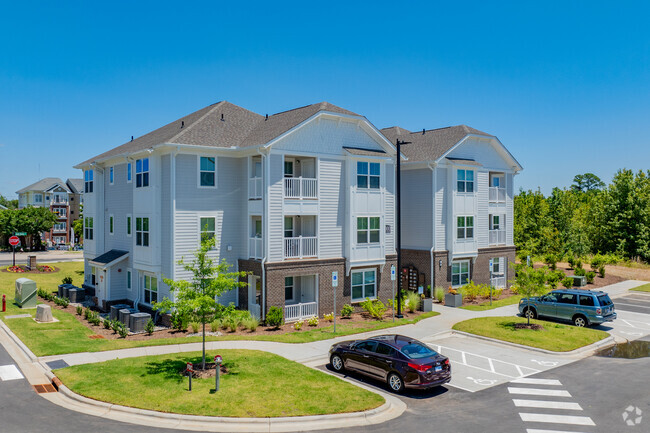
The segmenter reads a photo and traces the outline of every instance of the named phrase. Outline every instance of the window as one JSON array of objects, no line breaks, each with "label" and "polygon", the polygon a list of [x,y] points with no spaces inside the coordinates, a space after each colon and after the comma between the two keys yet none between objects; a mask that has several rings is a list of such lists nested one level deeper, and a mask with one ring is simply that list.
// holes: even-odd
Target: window
[{"label": "window", "polygon": [[42,203],[43,201],[43,195],[41,194],[35,194],[34,197],[34,203]]},{"label": "window", "polygon": [[294,301],[294,278],[292,277],[285,277],[285,301]]},{"label": "window", "polygon": [[376,350],[377,354],[386,356],[391,357],[395,355],[395,350],[391,347],[383,343],[378,343]]},{"label": "window", "polygon": [[376,341],[363,341],[355,346],[356,351],[357,350],[363,350],[369,352],[374,352],[376,351],[377,343]]},{"label": "window", "polygon": [[212,239],[215,237],[215,217],[200,217],[200,231],[201,237],[200,235],[201,242],[205,240]]},{"label": "window", "polygon": [[96,268],[92,266],[90,267],[91,277],[91,283],[94,287],[96,284]]},{"label": "window", "polygon": [[457,172],[457,192],[465,192],[470,193],[474,192],[474,170],[463,170],[459,169]]},{"label": "window", "polygon": [[294,175],[294,164],[293,160],[285,160],[284,163],[284,177],[293,177]]},{"label": "window", "polygon": [[216,184],[216,175],[215,177],[216,170],[215,157],[200,157],[199,183],[201,187],[214,187]]},{"label": "window", "polygon": [[380,217],[357,217],[357,244],[380,243]]},{"label": "window", "polygon": [[595,306],[594,300],[593,296],[589,295],[580,295],[579,298],[579,304],[582,306]]},{"label": "window", "polygon": [[87,240],[92,240],[93,238],[93,217],[86,217],[84,218],[85,222],[84,227],[85,228],[84,237]]},{"label": "window", "polygon": [[149,218],[145,218],[137,217],[136,220],[136,245],[148,247],[149,245]]},{"label": "window", "polygon": [[55,211],[58,215],[60,217],[66,217],[67,215],[67,209],[65,208],[56,208]]},{"label": "window", "polygon": [[131,214],[127,214],[126,221],[126,231],[127,237],[131,237],[132,235],[132,216]]},{"label": "window", "polygon": [[254,231],[255,229],[255,237],[257,238],[261,238],[262,236],[262,223],[261,219],[256,219],[254,222],[255,226]]},{"label": "window", "polygon": [[457,216],[457,239],[473,239],[473,230],[474,226],[473,221],[474,216]]},{"label": "window", "polygon": [[284,237],[287,238],[291,238],[294,236],[293,227],[293,217],[285,217],[284,220]]},{"label": "window", "polygon": [[54,224],[53,229],[55,231],[65,231],[66,229],[66,224],[65,222],[62,222]]},{"label": "window", "polygon": [[111,166],[109,169],[109,181],[110,185],[113,185],[114,183],[114,167]]},{"label": "window", "polygon": [[94,176],[93,170],[86,170],[84,174],[84,193],[91,193],[93,192]]},{"label": "window", "polygon": [[374,299],[376,296],[376,285],[375,270],[363,270],[356,272],[352,272],[352,290],[351,297],[353,302],[362,301],[367,298]]},{"label": "window", "polygon": [[563,304],[576,304],[576,295],[567,293],[560,293],[559,298],[558,297],[557,302]]},{"label": "window", "polygon": [[470,276],[469,275],[469,261],[462,261],[460,262],[452,262],[452,286],[455,287],[461,286],[469,283]]},{"label": "window", "polygon": [[109,217],[109,232],[111,235],[114,234],[114,217],[115,216],[111,215]]},{"label": "window", "polygon": [[131,183],[132,181],[132,165],[133,164],[129,163],[127,165],[127,183]]},{"label": "window", "polygon": [[357,162],[357,187],[362,188],[379,189],[380,185],[380,163]]},{"label": "window", "polygon": [[152,304],[153,302],[157,302],[157,278],[148,275],[144,275],[144,302],[148,304]]},{"label": "window", "polygon": [[127,270],[127,290],[130,291],[132,290],[132,272],[129,268],[129,270]]},{"label": "window", "polygon": [[136,188],[145,187],[149,187],[149,158],[144,158],[136,160]]},{"label": "window", "polygon": [[489,229],[492,230],[500,230],[500,215],[490,215],[490,225]]}]

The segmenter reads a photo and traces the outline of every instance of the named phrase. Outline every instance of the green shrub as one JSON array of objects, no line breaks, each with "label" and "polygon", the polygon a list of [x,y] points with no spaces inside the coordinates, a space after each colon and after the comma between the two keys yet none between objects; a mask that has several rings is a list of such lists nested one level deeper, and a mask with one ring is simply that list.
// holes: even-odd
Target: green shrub
[{"label": "green shrub", "polygon": [[572,287],[573,285],[573,279],[569,277],[564,277],[561,282],[564,287],[567,288],[567,289]]},{"label": "green shrub", "polygon": [[269,310],[266,317],[266,321],[267,325],[276,328],[280,327],[284,322],[283,311],[280,307],[272,306]]},{"label": "green shrub", "polygon": [[555,272],[550,272],[546,274],[547,279],[546,281],[549,286],[553,289],[556,289],[558,285],[563,278],[565,278],[565,276],[564,272],[560,271],[553,271]]},{"label": "green shrub", "polygon": [[72,284],[73,280],[71,276],[65,276],[62,280],[62,284]]},{"label": "green shrub", "polygon": [[492,289],[492,297],[495,298],[499,298],[502,293],[503,289],[502,288],[498,288],[494,287]]},{"label": "green shrub", "polygon": [[605,260],[604,257],[599,254],[595,254],[597,255],[593,256],[590,262],[590,267],[591,265],[592,270],[596,270],[601,266],[605,264]]},{"label": "green shrub", "polygon": [[243,322],[243,326],[247,329],[252,332],[256,331],[256,330],[259,325],[259,320],[255,317],[251,316],[246,318],[245,318]]},{"label": "green shrub", "polygon": [[87,306],[84,310],[83,314],[85,319],[88,320],[90,316],[91,311]]},{"label": "green shrub", "polygon": [[118,320],[115,320],[111,322],[111,329],[116,333],[118,332],[120,327],[124,325]]},{"label": "green shrub", "polygon": [[601,278],[604,278],[605,276],[606,271],[605,270],[605,266],[603,265],[601,265],[598,270],[598,272]]},{"label": "green shrub", "polygon": [[382,320],[387,308],[380,300],[371,301],[368,297],[367,299],[360,304],[363,309],[370,314],[370,316],[378,320]]},{"label": "green shrub", "polygon": [[319,322],[319,320],[317,316],[313,316],[307,320],[308,325],[313,327],[318,326]]},{"label": "green shrub", "polygon": [[118,328],[118,332],[117,330],[118,335],[122,338],[126,338],[128,336],[129,330],[125,325],[120,322],[118,322],[120,326]]},{"label": "green shrub", "polygon": [[83,314],[83,307],[81,305],[77,305],[76,308],[76,314],[80,316]]},{"label": "green shrub", "polygon": [[583,267],[583,263],[581,259],[579,258],[577,258],[575,262],[575,269],[582,269]]},{"label": "green shrub", "polygon": [[179,331],[186,331],[188,327],[189,323],[189,315],[186,314],[177,310],[173,310],[171,314],[171,324],[173,328]]},{"label": "green shrub", "polygon": [[481,285],[478,285],[471,280],[469,283],[459,288],[458,290],[461,294],[464,299],[471,301],[477,298],[480,294],[482,290]]},{"label": "green shrub", "polygon": [[298,331],[299,330],[301,330],[304,322],[301,320],[294,323],[294,329]]},{"label": "green shrub", "polygon": [[107,318],[103,320],[103,325],[105,329],[111,329],[111,324],[112,326],[111,320],[108,318]]},{"label": "green shrub", "polygon": [[235,315],[230,315],[224,319],[224,323],[227,327],[230,332],[236,332],[240,324],[240,318]]},{"label": "green shrub", "polygon": [[406,305],[408,309],[409,312],[414,313],[419,307],[421,301],[421,297],[418,293],[409,291],[407,295],[407,301]]},{"label": "green shrub", "polygon": [[91,310],[91,313],[88,319],[89,323],[90,323],[96,326],[100,325],[101,320],[99,314],[96,312],[92,312]]},{"label": "green shrub", "polygon": [[427,298],[431,298],[432,296],[432,294],[431,285],[427,285],[427,286],[424,291],[424,296]]},{"label": "green shrub", "polygon": [[145,331],[148,335],[152,335],[155,329],[155,325],[154,321],[150,318],[147,322],[145,326]]},{"label": "green shrub", "polygon": [[586,276],[587,283],[592,284],[593,284],[596,273],[592,271],[588,271],[590,272],[587,272],[585,276]]},{"label": "green shrub", "polygon": [[202,328],[201,325],[201,323],[194,321],[193,321],[189,323],[190,328],[192,333],[200,333]]},{"label": "green shrub", "polygon": [[434,292],[434,298],[440,303],[442,303],[444,300],[445,290],[441,287],[435,287]]},{"label": "green shrub", "polygon": [[344,318],[350,318],[353,312],[354,312],[354,308],[350,305],[349,304],[345,304],[342,309],[341,312],[341,316]]},{"label": "green shrub", "polygon": [[571,269],[574,269],[575,267],[576,262],[576,258],[572,255],[568,257],[568,262]]},{"label": "green shrub", "polygon": [[323,314],[323,318],[325,321],[332,322],[334,319],[334,314],[333,312],[329,314]]},{"label": "green shrub", "polygon": [[583,268],[576,268],[574,271],[574,275],[579,276],[585,276],[587,271]]},{"label": "green shrub", "polygon": [[220,319],[214,319],[210,324],[210,328],[211,332],[215,332],[213,333],[219,332],[222,326],[222,320]]},{"label": "green shrub", "polygon": [[555,270],[556,270],[557,264],[557,260],[558,262],[556,255],[549,253],[544,256],[544,263],[548,265],[550,269]]}]

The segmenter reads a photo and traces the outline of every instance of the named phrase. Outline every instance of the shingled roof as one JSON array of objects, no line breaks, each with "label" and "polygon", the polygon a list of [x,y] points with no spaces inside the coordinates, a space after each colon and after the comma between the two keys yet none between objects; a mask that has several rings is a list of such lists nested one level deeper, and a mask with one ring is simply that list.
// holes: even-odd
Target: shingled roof
[{"label": "shingled roof", "polygon": [[66,184],[59,178],[53,177],[49,177],[40,180],[26,187],[15,192],[19,194],[29,191],[45,191],[51,188],[57,184],[68,191]]},{"label": "shingled roof", "polygon": [[94,161],[144,150],[163,143],[195,145],[219,148],[238,148],[262,145],[283,134],[317,113],[323,111],[355,116],[360,115],[326,102],[314,104],[279,113],[266,117],[250,111],[226,101],[222,101],[197,111],[144,135],[83,162],[80,166]]},{"label": "shingled roof", "polygon": [[471,134],[492,137],[492,135],[478,130],[465,125],[454,126],[424,131],[412,132],[396,126],[380,130],[384,136],[393,143],[398,139],[412,143],[407,145],[401,146],[401,152],[408,158],[409,162],[428,161],[434,161],[442,157],[445,153],[466,136]]}]

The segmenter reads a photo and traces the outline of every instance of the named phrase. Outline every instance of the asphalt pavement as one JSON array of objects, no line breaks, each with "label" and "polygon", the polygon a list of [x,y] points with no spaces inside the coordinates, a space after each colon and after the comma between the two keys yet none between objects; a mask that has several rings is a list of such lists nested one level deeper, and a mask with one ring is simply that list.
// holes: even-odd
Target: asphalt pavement
[{"label": "asphalt pavement", "polygon": [[[50,250],[52,251],[32,252],[16,252],[15,260],[17,265],[23,265],[27,264],[28,256],[33,255],[37,255],[37,263],[69,262],[74,261],[83,261],[83,251],[64,251]],[[13,252],[0,252],[0,266],[7,266],[13,264]]]}]

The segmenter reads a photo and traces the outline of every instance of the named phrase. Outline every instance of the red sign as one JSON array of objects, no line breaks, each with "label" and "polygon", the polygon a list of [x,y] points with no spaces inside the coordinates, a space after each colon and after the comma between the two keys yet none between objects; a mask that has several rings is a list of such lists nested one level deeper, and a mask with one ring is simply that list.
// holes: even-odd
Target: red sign
[{"label": "red sign", "polygon": [[214,359],[216,364],[219,364],[219,366],[222,362],[222,357],[220,355],[216,355]]},{"label": "red sign", "polygon": [[9,239],[9,244],[13,246],[16,246],[20,244],[20,239],[16,236],[11,236]]},{"label": "red sign", "polygon": [[186,366],[187,371],[191,372],[193,371],[193,367],[192,363],[187,362],[187,368]]}]

